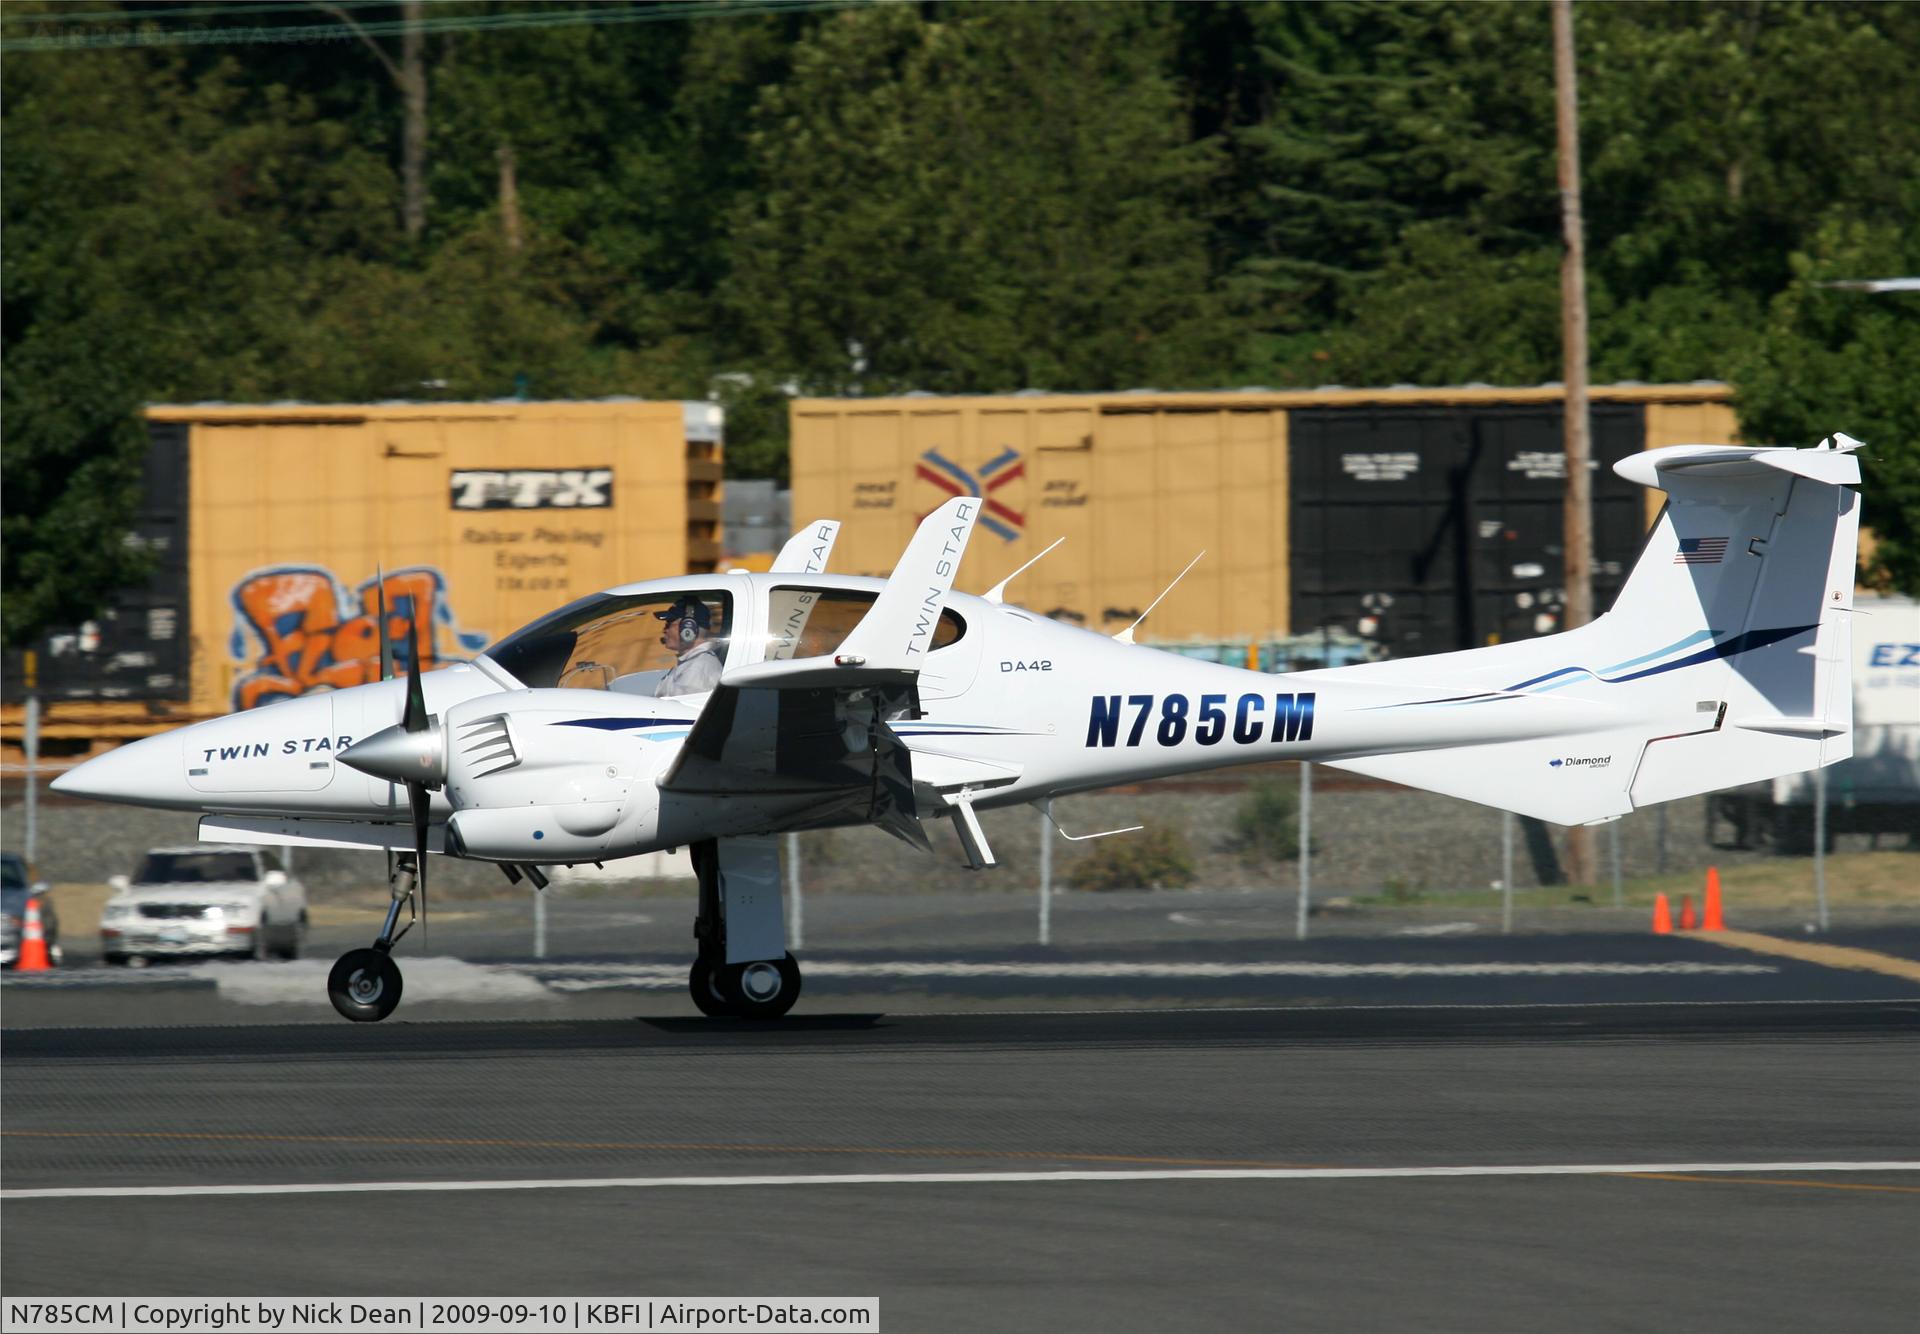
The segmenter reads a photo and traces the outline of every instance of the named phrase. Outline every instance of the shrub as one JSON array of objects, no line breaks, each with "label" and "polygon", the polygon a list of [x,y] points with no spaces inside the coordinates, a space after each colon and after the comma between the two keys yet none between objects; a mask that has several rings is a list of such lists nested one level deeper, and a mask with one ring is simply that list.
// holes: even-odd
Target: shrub
[{"label": "shrub", "polygon": [[1299,811],[1297,790],[1294,786],[1270,780],[1252,783],[1234,817],[1234,844],[1248,860],[1291,860],[1299,855]]},{"label": "shrub", "polygon": [[1182,888],[1192,883],[1195,873],[1193,858],[1183,835],[1176,829],[1158,829],[1136,835],[1117,835],[1102,840],[1072,868],[1067,879],[1076,889],[1095,890]]}]

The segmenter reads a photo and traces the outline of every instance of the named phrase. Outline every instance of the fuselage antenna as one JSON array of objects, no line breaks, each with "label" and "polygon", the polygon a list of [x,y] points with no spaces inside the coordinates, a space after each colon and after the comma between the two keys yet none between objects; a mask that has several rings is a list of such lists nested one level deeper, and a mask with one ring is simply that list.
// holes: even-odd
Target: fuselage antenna
[{"label": "fuselage antenna", "polygon": [[1017,569],[983,595],[984,600],[997,604],[1004,603],[1006,590],[1013,580],[1036,564],[1065,540],[1064,535]]},{"label": "fuselage antenna", "polygon": [[1203,548],[1175,578],[1159,596],[1154,599],[1135,621],[1122,631],[1111,636],[1119,642],[1131,645],[1135,643],[1134,631],[1199,561],[1206,553]]}]

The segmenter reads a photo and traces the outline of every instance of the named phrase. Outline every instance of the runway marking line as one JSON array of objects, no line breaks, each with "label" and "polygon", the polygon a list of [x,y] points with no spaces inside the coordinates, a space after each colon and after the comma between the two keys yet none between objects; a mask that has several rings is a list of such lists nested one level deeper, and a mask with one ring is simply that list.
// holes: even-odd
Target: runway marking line
[{"label": "runway marking line", "polygon": [[1749,931],[1728,930],[1716,932],[1695,931],[1682,933],[1686,938],[1767,955],[1789,958],[1836,969],[1872,972],[1920,983],[1920,962],[1872,950],[1777,937]]},{"label": "runway marking line", "polygon": [[1746,1163],[1590,1164],[1416,1167],[1286,1168],[1004,1172],[586,1178],[508,1180],[257,1184],[123,1187],[62,1187],[0,1190],[0,1200],[103,1198],[136,1198],[450,1192],[772,1186],[1025,1184],[1194,1180],[1339,1180],[1453,1178],[1736,1176],[1757,1173],[1867,1173],[1920,1172],[1920,1162],[1754,1162]]},{"label": "runway marking line", "polygon": [[1920,1186],[1904,1186],[1881,1184],[1812,1181],[1767,1177],[1753,1177],[1714,1176],[1683,1173],[1633,1173],[1627,1175],[1634,1179],[1736,1185],[1751,1185],[1816,1189],[1894,1193],[1920,1194]]},{"label": "runway marking line", "polygon": [[895,1146],[823,1146],[656,1142],[582,1141],[487,1138],[295,1135],[246,1132],[81,1131],[4,1130],[0,1137],[51,1139],[119,1139],[203,1142],[328,1144],[367,1147],[373,1146],[584,1150],[589,1151],[696,1152],[757,1154],[850,1155],[1135,1164],[1203,1168],[1305,1169],[1308,1165],[1261,1159],[1230,1159],[1062,1152]]}]

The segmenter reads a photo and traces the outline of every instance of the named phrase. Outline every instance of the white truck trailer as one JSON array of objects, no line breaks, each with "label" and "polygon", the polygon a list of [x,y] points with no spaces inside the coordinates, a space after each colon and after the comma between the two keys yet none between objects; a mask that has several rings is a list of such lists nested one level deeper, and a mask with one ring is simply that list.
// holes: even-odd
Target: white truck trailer
[{"label": "white truck trailer", "polygon": [[[1904,836],[1909,845],[1920,846],[1920,603],[1906,597],[1858,596],[1852,634],[1855,732],[1853,756],[1825,770],[1829,847],[1834,836],[1845,833]],[[1812,850],[1815,833],[1816,775],[1805,772],[1712,795],[1708,810],[1710,835],[1717,846],[1751,848],[1769,846],[1782,853],[1803,854]]]}]

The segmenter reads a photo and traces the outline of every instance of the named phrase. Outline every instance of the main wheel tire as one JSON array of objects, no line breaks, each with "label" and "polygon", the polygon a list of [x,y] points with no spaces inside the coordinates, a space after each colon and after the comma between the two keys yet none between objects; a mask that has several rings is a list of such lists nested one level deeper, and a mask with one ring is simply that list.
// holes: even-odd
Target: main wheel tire
[{"label": "main wheel tire", "polygon": [[704,955],[694,961],[689,973],[689,991],[693,1002],[703,1015],[710,1017],[728,1017],[734,1013],[731,1003],[718,987],[718,974],[722,969]]},{"label": "main wheel tire", "polygon": [[330,972],[328,983],[329,1000],[343,1017],[356,1022],[374,1022],[385,1018],[397,1007],[402,995],[402,974],[387,952],[369,948],[351,950],[339,959]]},{"label": "main wheel tire", "polygon": [[801,988],[801,976],[799,966],[791,953],[786,953],[782,959],[725,965],[718,970],[714,986],[728,1003],[730,1013],[737,1017],[757,1019],[772,1019],[785,1015],[797,1001]]}]

